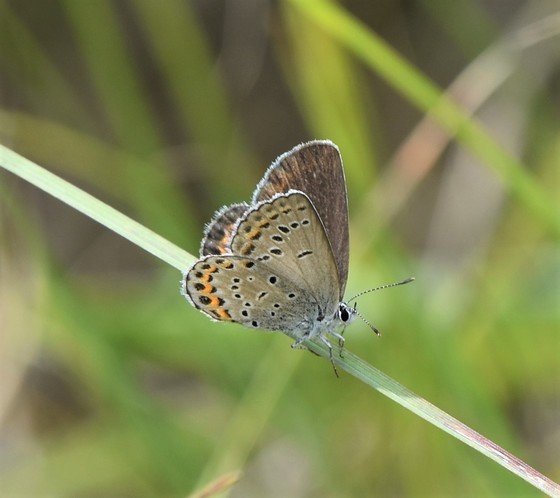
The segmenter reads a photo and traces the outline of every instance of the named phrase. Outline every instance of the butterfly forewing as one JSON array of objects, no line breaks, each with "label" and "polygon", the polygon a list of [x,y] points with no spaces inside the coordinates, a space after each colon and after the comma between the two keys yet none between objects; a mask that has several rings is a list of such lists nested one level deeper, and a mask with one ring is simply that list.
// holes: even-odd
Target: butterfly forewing
[{"label": "butterfly forewing", "polygon": [[292,189],[304,192],[310,199],[316,210],[324,226],[334,254],[340,285],[340,299],[344,292],[348,274],[349,245],[347,195],[344,172],[340,153],[336,145],[329,141],[313,141],[296,147],[278,158],[270,167],[257,187],[253,195],[253,204],[272,198],[279,193],[285,193]]},{"label": "butterfly forewing", "polygon": [[231,248],[232,253],[264,262],[271,269],[299,284],[322,311],[330,315],[338,304],[340,291],[333,254],[322,223],[308,197],[300,192],[291,192],[286,195],[278,195],[272,200],[260,204],[257,209],[248,212],[240,222],[232,239]]}]

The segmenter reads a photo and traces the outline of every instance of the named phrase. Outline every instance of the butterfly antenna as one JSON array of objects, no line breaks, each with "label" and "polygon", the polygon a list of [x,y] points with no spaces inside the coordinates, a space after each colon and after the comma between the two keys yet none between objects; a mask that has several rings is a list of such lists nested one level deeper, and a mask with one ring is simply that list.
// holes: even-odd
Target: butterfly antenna
[{"label": "butterfly antenna", "polygon": [[[410,277],[400,282],[398,282],[384,285],[366,290],[362,291],[351,298],[347,302],[349,303],[359,297],[365,294],[376,291],[392,287],[397,286],[403,285],[411,282],[415,280],[415,277]],[[356,312],[367,324],[367,321],[356,311]]]},{"label": "butterfly antenna", "polygon": [[356,307],[356,302],[354,305],[354,311],[362,320],[377,336],[380,336],[381,334],[378,329],[374,326],[358,311]]}]

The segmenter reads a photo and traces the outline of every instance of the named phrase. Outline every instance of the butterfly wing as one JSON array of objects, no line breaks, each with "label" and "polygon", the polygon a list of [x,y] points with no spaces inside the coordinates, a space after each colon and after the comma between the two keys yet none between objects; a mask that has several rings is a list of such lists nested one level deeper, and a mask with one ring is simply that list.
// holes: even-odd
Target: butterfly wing
[{"label": "butterfly wing", "polygon": [[312,303],[290,279],[278,276],[277,272],[271,270],[265,263],[234,255],[216,256],[211,255],[199,260],[185,276],[183,292],[195,307],[215,320],[235,322],[250,328],[281,331],[295,338],[299,337],[305,327],[303,317],[311,316],[314,311]]},{"label": "butterfly wing", "polygon": [[204,257],[187,272],[184,282],[184,292],[194,306],[216,320],[237,322],[248,327],[282,331],[295,338],[309,333],[313,335],[323,330],[322,323],[330,321],[338,308],[339,294],[337,270],[331,249],[322,224],[309,199],[301,192],[291,192],[263,203],[245,214],[239,223],[231,243],[232,254]]},{"label": "butterfly wing", "polygon": [[349,245],[348,220],[348,209],[345,177],[340,153],[336,145],[329,141],[312,141],[298,146],[278,158],[270,167],[258,185],[253,195],[253,204],[274,198],[275,195],[293,190],[298,190],[303,192],[309,197],[321,220],[331,245],[336,263],[340,290],[339,300],[342,299],[348,275]]},{"label": "butterfly wing", "polygon": [[320,219],[309,198],[302,192],[290,191],[286,194],[280,194],[268,201],[263,202],[255,209],[247,212],[239,223],[231,243],[231,253],[263,262],[268,268],[284,278],[294,281],[306,295],[306,299],[316,304],[321,314],[330,316],[337,307],[340,300],[340,290],[336,265],[331,247]]},{"label": "butterfly wing", "polygon": [[249,208],[248,204],[241,203],[223,207],[215,213],[211,221],[206,227],[201,245],[200,252],[200,256],[213,255],[220,255],[229,252],[229,245],[231,241],[236,223]]}]

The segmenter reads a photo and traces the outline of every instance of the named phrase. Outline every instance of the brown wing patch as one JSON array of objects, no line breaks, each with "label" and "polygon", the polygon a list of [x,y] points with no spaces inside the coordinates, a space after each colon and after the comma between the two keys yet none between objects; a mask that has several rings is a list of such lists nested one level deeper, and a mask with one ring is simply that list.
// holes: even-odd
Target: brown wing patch
[{"label": "brown wing patch", "polygon": [[237,222],[250,207],[245,203],[224,207],[220,210],[216,212],[212,220],[206,228],[200,251],[200,256],[213,255],[220,255],[229,251],[229,246],[233,235],[233,231]]}]

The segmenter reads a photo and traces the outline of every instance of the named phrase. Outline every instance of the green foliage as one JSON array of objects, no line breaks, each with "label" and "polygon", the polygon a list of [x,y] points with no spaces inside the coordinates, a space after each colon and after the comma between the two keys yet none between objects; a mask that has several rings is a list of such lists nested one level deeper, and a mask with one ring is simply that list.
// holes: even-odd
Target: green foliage
[{"label": "green foliage", "polygon": [[[560,477],[558,452],[550,435],[557,433],[560,367],[558,171],[560,152],[560,121],[553,77],[559,66],[557,41],[543,29],[530,39],[525,31],[494,27],[489,14],[465,2],[447,3],[425,0],[400,20],[418,39],[417,46],[402,37],[382,42],[375,16],[397,21],[368,2],[356,2],[352,14],[331,1],[290,1],[250,14],[176,1],[94,2],[62,1],[53,5],[0,1],[0,82],[6,89],[0,107],[0,142],[74,183],[195,255],[204,223],[221,204],[248,200],[254,184],[274,157],[302,140],[330,137],[342,150],[349,189],[352,244],[349,293],[414,275],[416,283],[360,298],[359,311],[383,331],[379,340],[361,322],[346,331],[348,349],[554,479]],[[337,380],[328,361],[289,348],[290,339],[211,322],[188,305],[179,293],[179,273],[71,209],[0,173],[0,309],[2,386],[0,434],[9,464],[0,468],[1,495],[185,496],[232,471],[242,470],[231,496],[541,496],[531,486],[344,373]],[[133,233],[131,239],[176,268],[190,258],[171,244],[115,215],[112,231]],[[435,61],[422,52],[444,38],[448,44]],[[469,27],[477,18],[484,37],[469,41]],[[90,207],[102,222],[113,217],[93,202]],[[70,189],[51,193],[68,203],[74,194]],[[440,71],[446,61],[453,61],[454,71]],[[241,76],[257,73],[252,87]],[[447,87],[445,96],[427,74]],[[523,68],[532,53],[531,73]],[[520,20],[535,29],[535,20]],[[423,119],[409,135],[404,132]]]}]

